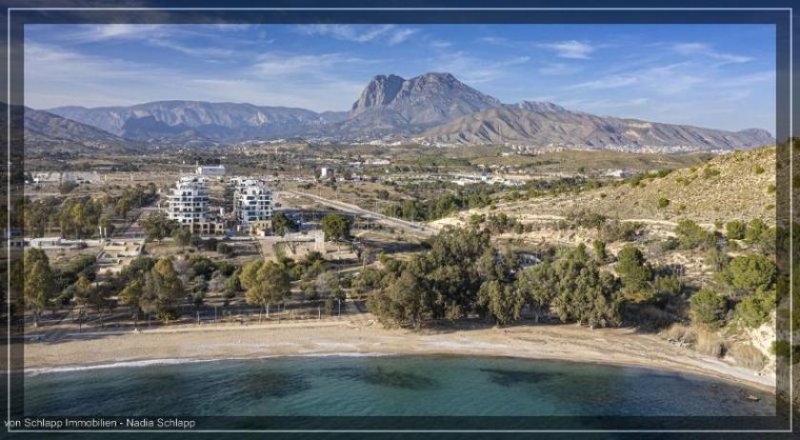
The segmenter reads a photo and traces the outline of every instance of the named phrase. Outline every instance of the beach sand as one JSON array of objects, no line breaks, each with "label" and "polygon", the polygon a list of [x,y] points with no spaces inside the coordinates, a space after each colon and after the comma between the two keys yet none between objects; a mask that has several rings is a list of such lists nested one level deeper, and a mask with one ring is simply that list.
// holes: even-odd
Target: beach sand
[{"label": "beach sand", "polygon": [[640,333],[631,328],[591,329],[571,324],[522,325],[507,327],[466,326],[446,327],[416,331],[401,329],[386,329],[376,321],[362,315],[355,319],[335,319],[246,325],[228,324],[181,325],[141,331],[65,333],[25,344],[24,356],[26,373],[77,367],[159,360],[218,359],[305,355],[424,355],[429,354],[503,356],[636,366],[709,376],[753,386],[763,390],[774,391],[775,377],[759,376],[754,372],[667,342],[655,335]]}]

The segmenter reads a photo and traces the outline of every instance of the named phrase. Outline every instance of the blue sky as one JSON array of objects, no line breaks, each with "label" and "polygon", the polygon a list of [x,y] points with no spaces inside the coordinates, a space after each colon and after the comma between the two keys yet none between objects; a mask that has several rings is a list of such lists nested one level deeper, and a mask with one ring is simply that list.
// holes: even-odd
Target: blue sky
[{"label": "blue sky", "polygon": [[65,105],[104,106],[173,99],[233,102],[301,107],[319,111],[348,109],[373,75],[394,73],[407,78],[429,71],[449,72],[472,87],[510,103],[525,100],[548,100],[577,111],[734,130],[756,127],[775,132],[775,32],[770,25],[134,25],[27,25],[25,31],[25,104],[39,109]]}]

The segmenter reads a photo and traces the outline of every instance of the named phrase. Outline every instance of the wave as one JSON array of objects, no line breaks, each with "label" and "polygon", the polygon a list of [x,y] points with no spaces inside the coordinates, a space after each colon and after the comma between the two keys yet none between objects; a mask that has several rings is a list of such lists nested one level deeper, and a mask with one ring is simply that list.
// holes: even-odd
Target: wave
[{"label": "wave", "polygon": [[282,358],[313,357],[369,357],[390,356],[390,354],[369,352],[345,352],[341,353],[305,353],[289,355],[269,355],[253,357],[233,357],[202,359],[194,358],[173,358],[123,361],[105,364],[85,365],[74,365],[54,367],[28,368],[24,369],[25,376],[35,376],[44,374],[72,372],[94,370],[118,368],[137,368],[158,365],[175,365],[195,363],[200,363],[224,361],[233,361],[267,359]]}]

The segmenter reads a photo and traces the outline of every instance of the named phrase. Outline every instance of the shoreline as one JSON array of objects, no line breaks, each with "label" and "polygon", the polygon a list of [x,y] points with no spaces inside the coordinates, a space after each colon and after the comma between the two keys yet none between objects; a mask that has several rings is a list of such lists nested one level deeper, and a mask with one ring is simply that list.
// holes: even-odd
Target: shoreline
[{"label": "shoreline", "polygon": [[451,355],[459,356],[506,357],[535,360],[577,362],[640,368],[709,377],[769,392],[775,394],[775,379],[681,347],[670,344],[654,335],[641,334],[632,329],[590,329],[568,324],[525,325],[500,328],[464,327],[416,331],[384,328],[372,320],[359,322],[342,319],[310,322],[250,325],[243,327],[231,325],[204,325],[181,328],[171,327],[136,332],[85,332],[78,337],[68,336],[60,339],[25,343],[25,375],[52,374],[83,370],[231,360],[265,359],[280,357]]}]

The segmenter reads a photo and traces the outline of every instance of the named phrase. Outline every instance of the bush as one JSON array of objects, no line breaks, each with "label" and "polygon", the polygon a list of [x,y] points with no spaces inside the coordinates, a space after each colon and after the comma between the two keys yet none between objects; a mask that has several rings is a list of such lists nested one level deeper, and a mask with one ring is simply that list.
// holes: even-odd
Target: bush
[{"label": "bush", "polygon": [[707,289],[701,289],[690,298],[690,306],[693,317],[695,321],[711,326],[719,326],[724,318],[727,310],[726,302],[724,298],[712,291]]},{"label": "bush", "polygon": [[744,299],[736,306],[735,311],[736,317],[741,320],[744,325],[751,328],[758,328],[764,323],[769,321],[771,314],[775,309],[776,305],[776,296],[774,290],[769,292],[761,292],[748,296]]},{"label": "bush", "polygon": [[714,331],[703,329],[698,329],[697,334],[697,340],[695,346],[695,350],[701,353],[721,358],[726,354],[727,347],[726,346],[723,339]]},{"label": "bush", "polygon": [[763,255],[755,254],[749,254],[733,258],[722,273],[722,277],[726,284],[739,294],[749,294],[757,292],[764,292],[772,289],[776,279],[777,273],[777,269],[775,263]]},{"label": "bush", "polygon": [[765,171],[765,169],[760,165],[756,165],[754,172],[758,175],[764,173]]},{"label": "bush", "polygon": [[618,220],[613,220],[615,221],[605,223],[600,230],[600,235],[603,240],[607,242],[626,241],[632,241],[640,234],[643,229],[643,224],[636,222],[622,222]]},{"label": "bush", "polygon": [[767,360],[760,350],[748,343],[733,343],[728,350],[728,354],[735,360],[737,364],[743,367],[755,370],[761,370],[766,365]]},{"label": "bush", "polygon": [[726,226],[726,238],[733,240],[742,240],[745,236],[746,227],[745,223],[739,220],[734,220],[727,223]]},{"label": "bush", "polygon": [[697,340],[697,331],[692,327],[680,323],[676,323],[661,333],[662,337],[691,344],[694,344]]},{"label": "bush", "polygon": [[669,206],[670,202],[670,200],[664,197],[660,197],[658,200],[657,204],[657,208],[659,209],[663,209]]},{"label": "bush", "polygon": [[706,230],[691,220],[686,218],[679,220],[675,230],[680,247],[684,249],[691,249],[699,247],[710,247],[716,245],[716,235]]}]

